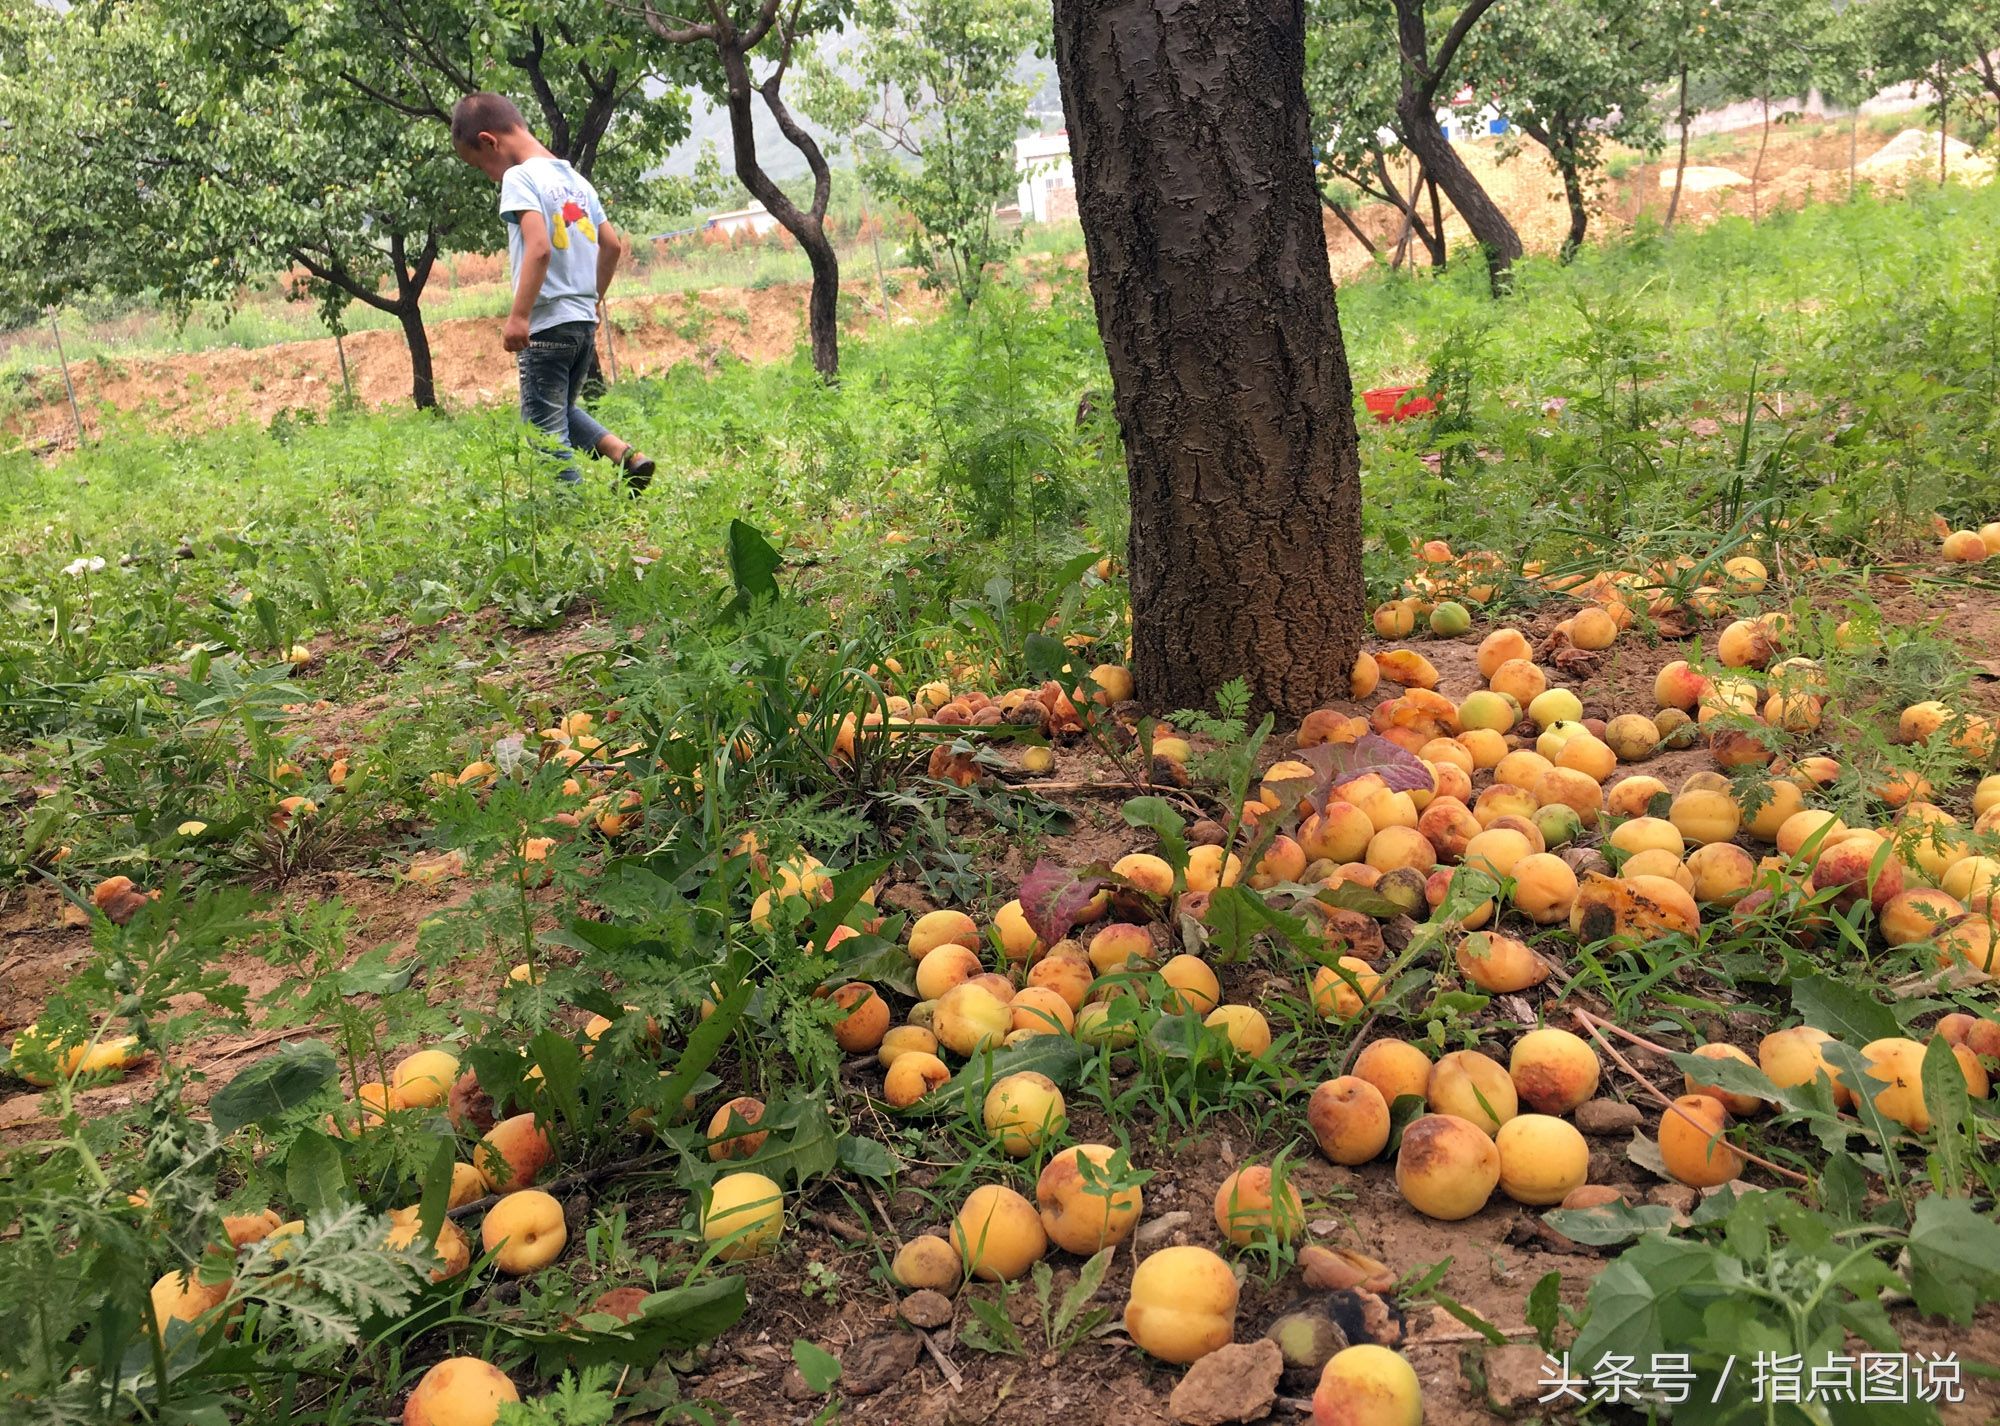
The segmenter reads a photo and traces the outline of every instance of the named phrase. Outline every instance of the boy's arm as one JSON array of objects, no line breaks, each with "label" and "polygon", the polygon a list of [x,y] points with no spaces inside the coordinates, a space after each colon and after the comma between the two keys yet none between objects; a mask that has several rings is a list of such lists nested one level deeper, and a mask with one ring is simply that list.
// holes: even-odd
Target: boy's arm
[{"label": "boy's arm", "polygon": [[510,313],[503,327],[503,346],[507,352],[519,352],[527,347],[530,334],[530,318],[550,266],[552,251],[545,217],[540,210],[530,208],[519,213],[519,224],[523,242],[518,280]]},{"label": "boy's arm", "polygon": [[622,234],[614,225],[607,221],[598,224],[598,250],[596,280],[597,296],[600,303],[604,300],[616,271],[629,247]]}]

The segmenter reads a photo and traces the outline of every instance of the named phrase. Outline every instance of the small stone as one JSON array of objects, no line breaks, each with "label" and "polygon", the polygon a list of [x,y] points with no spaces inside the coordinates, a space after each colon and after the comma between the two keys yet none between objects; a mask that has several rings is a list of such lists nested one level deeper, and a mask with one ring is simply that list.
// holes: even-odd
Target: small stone
[{"label": "small stone", "polygon": [[1646,1202],[1666,1206],[1678,1214],[1685,1215],[1692,1211],[1698,1200],[1699,1195],[1695,1189],[1678,1183],[1669,1183],[1654,1186],[1646,1193]]},{"label": "small stone", "polygon": [[954,1313],[952,1301],[937,1291],[924,1289],[905,1296],[899,1306],[898,1313],[902,1320],[918,1328],[932,1330],[944,1327],[952,1321]]},{"label": "small stone", "polygon": [[1497,1412],[1508,1413],[1534,1403],[1548,1393],[1546,1355],[1537,1344],[1512,1344],[1504,1346],[1486,1346],[1481,1357],[1487,1401]]},{"label": "small stone", "polygon": [[1174,1389],[1169,1402],[1170,1414],[1182,1426],[1220,1426],[1263,1419],[1275,1403],[1277,1386],[1284,1368],[1283,1354],[1276,1343],[1266,1339],[1250,1344],[1229,1344],[1198,1359]]},{"label": "small stone", "polygon": [[1606,1137],[1625,1134],[1638,1127],[1643,1121],[1643,1115],[1637,1107],[1622,1101],[1601,1098],[1588,1101],[1574,1111],[1574,1121],[1578,1129],[1586,1135]]},{"label": "small stone", "polygon": [[1184,1227],[1190,1220],[1189,1211],[1177,1210],[1150,1219],[1140,1225],[1133,1236],[1139,1245],[1150,1245]]},{"label": "small stone", "polygon": [[813,1399],[817,1395],[806,1382],[799,1368],[795,1365],[787,1368],[782,1379],[780,1390],[786,1400],[794,1402],[802,1402]]},{"label": "small stone", "polygon": [[842,1370],[838,1388],[846,1395],[859,1397],[878,1393],[899,1381],[913,1369],[922,1350],[922,1340],[914,1333],[897,1331],[876,1335],[851,1347],[841,1356]]}]

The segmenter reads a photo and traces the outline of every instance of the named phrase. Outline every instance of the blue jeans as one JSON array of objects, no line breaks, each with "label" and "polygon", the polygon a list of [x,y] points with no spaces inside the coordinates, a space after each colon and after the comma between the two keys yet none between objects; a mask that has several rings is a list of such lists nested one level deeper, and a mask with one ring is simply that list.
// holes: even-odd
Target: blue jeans
[{"label": "blue jeans", "polygon": [[573,485],[581,480],[573,456],[578,450],[594,454],[607,429],[576,404],[594,347],[595,323],[578,321],[554,325],[532,333],[527,347],[517,354],[521,416],[548,439],[544,443],[565,465],[556,478]]}]

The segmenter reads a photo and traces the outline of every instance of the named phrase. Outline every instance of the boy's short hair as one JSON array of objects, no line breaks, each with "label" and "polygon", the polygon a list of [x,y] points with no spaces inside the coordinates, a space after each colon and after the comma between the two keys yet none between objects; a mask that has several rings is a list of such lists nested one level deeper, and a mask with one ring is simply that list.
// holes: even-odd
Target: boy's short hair
[{"label": "boy's short hair", "polygon": [[514,102],[503,95],[491,92],[475,92],[459,99],[453,107],[450,123],[451,139],[455,146],[472,147],[481,132],[503,133],[526,128],[525,120]]}]

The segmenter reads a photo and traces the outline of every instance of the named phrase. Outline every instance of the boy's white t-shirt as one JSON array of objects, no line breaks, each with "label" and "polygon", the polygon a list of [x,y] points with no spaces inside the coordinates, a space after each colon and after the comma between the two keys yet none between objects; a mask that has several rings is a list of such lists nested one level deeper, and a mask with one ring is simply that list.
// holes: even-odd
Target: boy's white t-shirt
[{"label": "boy's white t-shirt", "polygon": [[606,218],[594,187],[565,161],[551,157],[533,157],[505,170],[500,185],[499,210],[508,227],[510,274],[518,284],[523,247],[519,215],[528,210],[540,210],[546,223],[552,249],[548,270],[530,317],[530,332],[564,323],[596,321],[598,228]]}]

